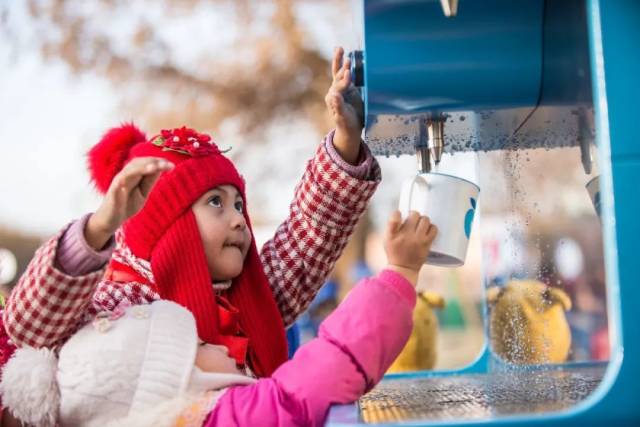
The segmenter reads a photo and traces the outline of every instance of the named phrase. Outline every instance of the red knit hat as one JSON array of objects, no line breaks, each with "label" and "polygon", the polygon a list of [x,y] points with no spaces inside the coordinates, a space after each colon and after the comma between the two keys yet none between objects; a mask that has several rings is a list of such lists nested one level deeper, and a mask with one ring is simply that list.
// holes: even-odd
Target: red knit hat
[{"label": "red knit hat", "polygon": [[[149,140],[134,124],[125,124],[107,132],[101,140],[88,154],[90,172],[97,188],[105,194],[114,178],[131,159],[150,156],[163,158],[176,165],[173,169],[162,174],[151,191],[142,209],[123,224],[125,242],[135,255],[150,262],[155,281],[154,285],[161,298],[174,301],[186,307],[195,315],[199,337],[209,343],[233,346],[233,334],[223,334],[223,322],[207,265],[206,256],[195,218],[191,208],[194,202],[206,192],[221,185],[233,185],[238,189],[246,206],[244,181],[231,161],[222,154],[209,136],[185,127],[163,131]],[[242,273],[234,281],[227,295],[229,302],[239,310],[239,326],[249,340],[249,357],[253,371],[260,376],[269,376],[288,356],[283,324],[259,257],[254,237],[245,260]],[[245,208],[244,216],[253,237],[250,220]]]}]

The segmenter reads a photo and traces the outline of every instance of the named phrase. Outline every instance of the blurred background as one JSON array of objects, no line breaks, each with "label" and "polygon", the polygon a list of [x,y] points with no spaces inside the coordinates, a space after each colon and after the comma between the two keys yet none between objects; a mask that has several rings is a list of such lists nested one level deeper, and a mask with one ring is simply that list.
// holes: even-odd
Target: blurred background
[{"label": "blurred background", "polygon": [[[330,59],[334,46],[341,45],[348,51],[362,48],[360,2],[347,0],[243,0],[82,0],[0,0],[0,155],[0,283],[6,296],[41,242],[71,220],[95,209],[100,201],[89,182],[84,155],[107,128],[132,119],[151,135],[162,128],[186,125],[211,134],[221,148],[232,148],[229,154],[247,180],[249,207],[259,243],[266,241],[287,214],[293,190],[317,144],[332,126],[323,98],[331,82]],[[567,316],[573,335],[569,360],[608,359],[605,282],[600,224],[584,186],[586,182],[578,147],[445,155],[439,170],[470,179],[482,188],[465,267],[451,269],[424,266],[418,288],[442,295],[446,306],[435,311],[439,322],[436,369],[461,367],[472,362],[485,344],[483,287],[504,286],[509,280],[530,278],[563,289],[574,303]],[[401,183],[417,169],[414,156],[379,157],[384,179],[367,212],[331,277],[299,324],[303,341],[313,336],[320,320],[332,310],[359,279],[381,270],[386,263],[381,236],[388,215],[397,205]]]}]

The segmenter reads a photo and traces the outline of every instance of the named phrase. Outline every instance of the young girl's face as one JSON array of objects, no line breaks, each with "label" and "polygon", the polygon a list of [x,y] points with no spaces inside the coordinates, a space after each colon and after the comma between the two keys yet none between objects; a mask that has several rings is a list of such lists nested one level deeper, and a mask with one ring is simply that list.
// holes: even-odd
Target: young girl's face
[{"label": "young girl's face", "polygon": [[195,365],[203,371],[208,372],[222,373],[243,374],[237,367],[235,359],[228,356],[228,350],[226,346],[208,344],[201,341],[197,351]]},{"label": "young girl's face", "polygon": [[239,276],[243,268],[244,260],[251,245],[251,234],[248,228],[243,214],[244,208],[242,197],[236,188],[231,185],[222,185],[204,194],[196,201],[192,207],[203,243],[210,275],[214,281],[226,281]]}]

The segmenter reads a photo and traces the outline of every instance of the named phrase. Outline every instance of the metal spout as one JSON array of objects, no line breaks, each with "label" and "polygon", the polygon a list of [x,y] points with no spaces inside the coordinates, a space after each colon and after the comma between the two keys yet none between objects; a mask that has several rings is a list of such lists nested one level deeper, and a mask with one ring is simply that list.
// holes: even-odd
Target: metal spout
[{"label": "metal spout", "polygon": [[430,172],[431,168],[430,155],[430,149],[426,146],[420,146],[416,148],[416,153],[418,164],[418,169],[420,173],[426,173]]},{"label": "metal spout", "polygon": [[443,10],[444,15],[447,17],[453,17],[457,15],[458,5],[458,0],[440,0],[441,6]]},{"label": "metal spout", "polygon": [[428,142],[427,120],[419,120],[419,131],[417,139],[415,143],[416,156],[418,165],[418,169],[419,173],[427,173],[431,171],[431,157]]},{"label": "metal spout", "polygon": [[438,165],[444,151],[444,124],[445,118],[443,117],[429,119],[427,124],[428,138],[428,145],[431,156],[433,158],[435,165]]}]

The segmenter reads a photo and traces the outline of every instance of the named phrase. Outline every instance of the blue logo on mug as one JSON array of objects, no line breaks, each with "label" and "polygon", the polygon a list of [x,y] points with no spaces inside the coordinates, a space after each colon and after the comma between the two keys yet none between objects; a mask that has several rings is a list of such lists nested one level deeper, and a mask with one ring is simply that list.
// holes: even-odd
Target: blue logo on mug
[{"label": "blue logo on mug", "polygon": [[475,211],[476,207],[476,200],[472,197],[470,198],[471,210],[470,208],[467,212],[466,211],[464,228],[467,239],[469,239]]}]

